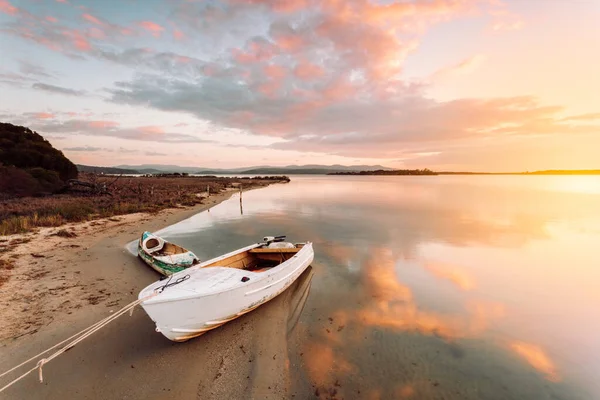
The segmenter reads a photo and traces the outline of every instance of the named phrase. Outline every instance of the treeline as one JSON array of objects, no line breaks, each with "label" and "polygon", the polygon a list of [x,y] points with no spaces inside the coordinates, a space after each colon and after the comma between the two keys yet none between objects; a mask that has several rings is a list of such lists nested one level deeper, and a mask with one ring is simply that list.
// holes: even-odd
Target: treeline
[{"label": "treeline", "polygon": [[336,172],[327,175],[438,175],[438,173],[427,169],[416,169],[412,170],[408,169],[401,170],[386,170],[364,171]]},{"label": "treeline", "polygon": [[78,174],[77,167],[57,149],[53,148],[50,143],[37,133],[25,127],[13,125],[8,123],[0,123],[0,197],[20,197],[55,192],[64,186],[67,180],[76,178]]}]

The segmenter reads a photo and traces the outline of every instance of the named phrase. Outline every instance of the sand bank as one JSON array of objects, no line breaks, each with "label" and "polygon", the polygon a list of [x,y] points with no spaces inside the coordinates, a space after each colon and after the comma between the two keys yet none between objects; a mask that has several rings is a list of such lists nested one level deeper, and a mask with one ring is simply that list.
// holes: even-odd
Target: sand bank
[{"label": "sand bank", "polygon": [[[255,311],[199,338],[183,343],[172,343],[154,331],[154,325],[141,308],[136,309],[132,317],[124,316],[44,367],[44,383],[40,385],[34,373],[1,394],[0,398],[58,399],[71,398],[99,399],[112,398],[162,398],[176,396],[180,398],[288,398],[287,315],[293,315],[298,302],[293,300],[300,283],[279,297]],[[158,274],[129,253],[124,246],[145,230],[154,231],[205,210],[230,197],[232,191],[210,197],[209,203],[183,209],[165,210],[155,215],[134,214],[53,228],[45,228],[31,234],[10,236],[0,244],[10,248],[2,253],[2,258],[12,259],[15,266],[10,276],[0,289],[0,373],[101,319],[135,299],[140,289],[159,278]],[[60,229],[69,232],[72,237],[55,236]],[[5,383],[18,375],[11,375],[0,382]]]}]

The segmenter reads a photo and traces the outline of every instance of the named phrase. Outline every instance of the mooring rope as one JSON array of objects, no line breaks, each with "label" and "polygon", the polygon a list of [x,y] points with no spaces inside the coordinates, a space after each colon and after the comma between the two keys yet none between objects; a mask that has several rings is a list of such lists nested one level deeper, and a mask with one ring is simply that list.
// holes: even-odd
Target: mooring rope
[{"label": "mooring rope", "polygon": [[133,312],[134,308],[141,303],[159,294],[159,292],[155,292],[150,295],[130,303],[113,314],[94,324],[86,328],[72,336],[47,349],[5,372],[0,375],[0,378],[12,372],[65,343],[68,342],[65,346],[50,355],[49,357],[38,360],[35,367],[32,368],[0,389],[0,393],[19,381],[37,369],[39,372],[39,379],[42,384],[43,380],[42,367],[52,360],[70,349],[80,342],[99,330],[125,313],[129,311]]}]

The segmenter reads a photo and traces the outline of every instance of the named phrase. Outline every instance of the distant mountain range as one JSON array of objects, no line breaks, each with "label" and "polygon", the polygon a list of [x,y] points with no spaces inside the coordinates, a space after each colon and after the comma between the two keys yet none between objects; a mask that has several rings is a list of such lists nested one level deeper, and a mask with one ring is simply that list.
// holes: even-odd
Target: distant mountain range
[{"label": "distant mountain range", "polygon": [[[259,166],[227,169],[196,167],[183,167],[175,165],[145,164],[141,165],[120,165],[108,168],[111,170],[128,171],[126,172],[112,172],[102,171],[105,173],[139,173],[146,174],[169,173],[183,173],[207,175],[232,174],[241,174],[264,175],[285,174],[289,175],[296,174],[325,174],[337,172],[387,170],[392,169],[379,165],[354,165],[350,166],[340,165],[290,165],[282,167],[270,166]],[[79,167],[92,168],[97,170],[93,172],[101,172],[102,167],[77,166]]]},{"label": "distant mountain range", "polygon": [[76,164],[77,168],[79,172],[95,173],[114,174],[140,174],[140,172],[136,170],[131,169],[127,169],[112,167],[105,167],[91,166]]},{"label": "distant mountain range", "polygon": [[[183,167],[175,165],[145,164],[141,165],[120,165],[112,167],[105,167],[77,165],[77,169],[81,172],[89,172],[111,174],[150,174],[173,173],[184,173],[200,175],[233,175],[238,174],[263,175],[322,174],[347,175],[415,175],[414,171],[406,170],[397,170],[379,165],[353,165],[349,166],[339,165],[290,165],[282,167],[268,166],[261,166],[226,169],[195,167]],[[498,173],[482,172],[471,172],[463,171],[459,172],[447,171],[431,171],[425,175],[600,175],[600,170],[544,170],[528,172],[502,172]]]}]

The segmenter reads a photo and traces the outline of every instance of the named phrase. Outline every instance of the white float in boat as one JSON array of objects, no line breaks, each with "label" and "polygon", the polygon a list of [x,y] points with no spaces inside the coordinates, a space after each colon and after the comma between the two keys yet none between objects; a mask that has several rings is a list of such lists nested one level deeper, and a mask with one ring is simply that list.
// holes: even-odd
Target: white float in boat
[{"label": "white float in boat", "polygon": [[313,261],[314,255],[312,242],[294,244],[283,241],[285,236],[265,237],[263,242],[251,245],[204,262],[173,274],[167,279],[153,283],[141,291],[138,298],[142,299],[154,293],[161,292],[140,304],[156,325],[156,330],[172,341],[184,341],[200,335],[248,312],[269,301],[289,287]]}]

